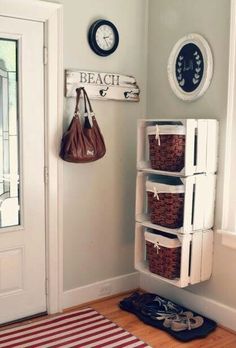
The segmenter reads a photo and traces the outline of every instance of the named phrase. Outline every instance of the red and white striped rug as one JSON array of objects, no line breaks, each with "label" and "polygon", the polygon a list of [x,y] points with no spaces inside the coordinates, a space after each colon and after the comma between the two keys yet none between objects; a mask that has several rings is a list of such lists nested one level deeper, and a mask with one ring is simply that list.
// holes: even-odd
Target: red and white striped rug
[{"label": "red and white striped rug", "polygon": [[149,346],[125,330],[115,324],[91,308],[81,310],[72,312],[54,317],[50,319],[46,319],[29,324],[16,327],[0,331],[0,348],[56,348],[60,347],[67,348],[76,348],[80,347],[85,348],[121,348],[125,347],[130,348],[150,348]]}]

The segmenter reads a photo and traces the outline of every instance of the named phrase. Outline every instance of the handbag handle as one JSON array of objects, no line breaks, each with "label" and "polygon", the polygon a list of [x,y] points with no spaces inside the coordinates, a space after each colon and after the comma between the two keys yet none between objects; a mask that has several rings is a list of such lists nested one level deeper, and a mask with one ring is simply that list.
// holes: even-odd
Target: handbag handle
[{"label": "handbag handle", "polygon": [[94,116],[94,112],[89,98],[87,93],[85,89],[83,88],[84,97],[85,103],[85,112],[87,112],[87,105],[86,100],[86,98],[89,106],[89,109],[91,116]]},{"label": "handbag handle", "polygon": [[88,111],[87,107],[86,94],[85,95],[86,92],[84,88],[85,87],[82,87],[84,99],[84,112],[85,112],[84,116],[87,117],[88,117]]},{"label": "handbag handle", "polygon": [[89,98],[87,93],[84,87],[81,87],[76,89],[76,104],[74,113],[76,117],[77,116],[79,115],[79,102],[81,94],[82,90],[83,91],[84,97],[84,102],[85,114],[88,114],[87,103],[88,101],[89,109],[91,116],[94,116],[94,112]]},{"label": "handbag handle", "polygon": [[81,88],[77,88],[76,91],[76,102],[74,114],[77,118],[79,115],[79,103],[81,92],[82,91],[83,87],[79,87]]},{"label": "handbag handle", "polygon": [[84,98],[84,128],[86,129],[90,129],[92,128],[88,115],[87,103],[86,98],[85,92],[86,93],[84,88],[82,87]]}]

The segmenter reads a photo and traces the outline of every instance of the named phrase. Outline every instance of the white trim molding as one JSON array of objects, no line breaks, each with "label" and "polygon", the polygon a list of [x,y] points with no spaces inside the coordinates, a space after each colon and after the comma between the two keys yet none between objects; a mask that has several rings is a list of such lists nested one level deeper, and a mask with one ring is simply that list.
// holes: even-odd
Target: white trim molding
[{"label": "white trim molding", "polygon": [[16,18],[43,22],[45,26],[45,44],[47,55],[47,59],[45,71],[45,156],[45,165],[48,170],[48,182],[46,188],[46,209],[47,215],[46,228],[47,250],[47,284],[47,307],[48,313],[55,313],[62,310],[63,279],[62,256],[62,201],[62,164],[58,155],[58,150],[62,131],[63,109],[63,49],[62,44],[63,40],[62,25],[62,5],[38,0],[0,0],[0,16],[12,17]]},{"label": "white trim molding", "polygon": [[55,11],[62,9],[62,5],[57,4],[48,2],[41,0],[0,0],[1,7],[1,11],[0,9],[1,16],[13,17],[18,18],[38,21],[43,22],[49,21],[51,16],[55,16]]},{"label": "white trim molding", "polygon": [[229,68],[227,109],[226,126],[226,140],[224,158],[225,158],[223,174],[224,175],[223,188],[223,197],[222,220],[221,227],[217,232],[222,234],[222,244],[232,248],[236,248],[236,186],[235,184],[236,168],[235,154],[236,142],[235,132],[236,128],[236,98],[235,94],[236,86],[236,0],[231,0],[231,9],[230,32]]},{"label": "white trim molding", "polygon": [[149,292],[156,293],[161,296],[166,297],[175,302],[213,320],[214,320],[219,324],[231,330],[236,331],[236,308],[231,307],[224,304],[220,302],[198,295],[186,290],[177,288],[173,286],[168,285],[161,281],[157,282],[149,277],[145,275],[141,275],[140,280],[140,288],[144,290]]},{"label": "white trim molding", "polygon": [[[54,4],[54,12],[45,22],[45,44],[47,48],[47,62],[45,72],[46,90],[48,91],[46,95],[46,115],[47,142],[46,147],[47,151],[46,156],[46,165],[48,169],[48,187],[47,191],[48,197],[48,226],[47,237],[48,246],[47,250],[48,298],[48,313],[55,313],[62,310],[63,278],[63,223],[62,219],[63,215],[63,169],[62,162],[59,158],[58,153],[62,135],[63,107],[63,82],[64,78],[63,71],[63,15],[61,6]],[[49,9],[51,10],[51,3]]]},{"label": "white trim molding", "polygon": [[64,309],[79,305],[85,303],[100,299],[105,297],[115,295],[124,292],[133,290],[139,288],[139,275],[138,271],[133,273],[127,274],[120,276],[108,279],[84,286],[70,290],[65,291],[63,295],[63,307]]}]

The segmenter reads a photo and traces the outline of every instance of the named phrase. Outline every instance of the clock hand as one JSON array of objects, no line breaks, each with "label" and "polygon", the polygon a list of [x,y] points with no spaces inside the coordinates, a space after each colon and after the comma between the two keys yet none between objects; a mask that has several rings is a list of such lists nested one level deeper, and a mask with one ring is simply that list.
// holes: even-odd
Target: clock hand
[{"label": "clock hand", "polygon": [[107,47],[109,47],[108,43],[106,39],[108,38],[106,37],[104,37],[104,39],[107,45]]}]

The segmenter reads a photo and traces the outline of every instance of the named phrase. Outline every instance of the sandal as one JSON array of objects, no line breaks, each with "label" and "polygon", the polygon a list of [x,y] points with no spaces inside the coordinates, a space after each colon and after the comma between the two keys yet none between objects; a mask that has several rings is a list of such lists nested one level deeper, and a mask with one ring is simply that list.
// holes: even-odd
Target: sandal
[{"label": "sandal", "polygon": [[168,317],[175,314],[182,313],[184,309],[180,306],[179,306],[168,300],[166,300],[158,296],[152,297],[152,301],[150,301],[142,305],[141,310],[142,314],[146,315],[155,320],[164,320]]},{"label": "sandal", "polygon": [[178,316],[180,317],[175,319],[177,320],[173,320],[171,324],[171,328],[172,330],[177,332],[180,331],[196,329],[203,325],[204,321],[204,320],[201,316],[197,316],[188,318],[187,316],[185,317]]},{"label": "sandal", "polygon": [[165,318],[163,325],[164,327],[169,328],[171,327],[173,321],[177,321],[181,319],[182,317],[182,319],[189,318],[189,319],[193,317],[193,313],[190,311],[184,311],[186,312],[181,312],[183,313],[169,315],[169,316]]}]

